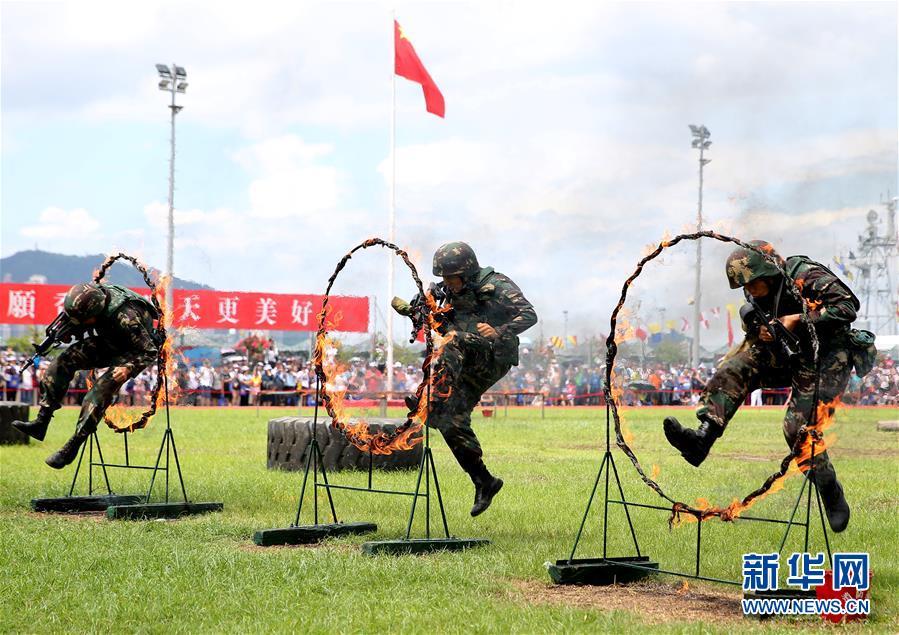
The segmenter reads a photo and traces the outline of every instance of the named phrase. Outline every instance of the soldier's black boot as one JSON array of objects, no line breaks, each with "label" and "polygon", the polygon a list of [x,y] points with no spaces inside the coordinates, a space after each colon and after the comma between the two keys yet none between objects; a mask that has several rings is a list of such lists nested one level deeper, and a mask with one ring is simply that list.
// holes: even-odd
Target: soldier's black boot
[{"label": "soldier's black boot", "polygon": [[74,461],[82,444],[89,438],[91,432],[77,431],[61,448],[51,455],[45,460],[46,464],[52,468],[57,469],[61,469],[70,464]]},{"label": "soldier's black boot", "polygon": [[850,514],[850,508],[845,498],[843,489],[836,476],[832,466],[829,470],[816,468],[814,480],[818,488],[830,527],[836,534],[844,531],[848,525]]},{"label": "soldier's black boot", "polygon": [[704,461],[716,439],[720,437],[723,431],[721,427],[705,420],[701,420],[696,430],[683,427],[674,416],[665,417],[663,424],[665,435],[670,444],[681,452],[684,459],[693,466],[698,467]]},{"label": "soldier's black boot", "polygon": [[482,463],[478,471],[472,474],[472,479],[475,485],[475,498],[473,506],[470,512],[472,517],[476,517],[485,511],[490,505],[494,497],[500,490],[504,484],[502,480],[491,475],[487,469]]},{"label": "soldier's black boot", "polygon": [[39,441],[43,441],[45,437],[47,429],[53,414],[53,410],[46,407],[41,407],[35,419],[29,422],[15,420],[11,424],[12,426],[23,433]]}]

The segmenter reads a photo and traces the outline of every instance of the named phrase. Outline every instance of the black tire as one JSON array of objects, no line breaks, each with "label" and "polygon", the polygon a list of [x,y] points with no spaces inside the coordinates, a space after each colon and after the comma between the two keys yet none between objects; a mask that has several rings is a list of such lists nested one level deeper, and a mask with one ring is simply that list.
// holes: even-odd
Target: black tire
[{"label": "black tire", "polygon": [[[282,417],[268,422],[268,437],[267,468],[295,471],[304,469],[309,445],[313,432],[312,419],[307,417]],[[322,460],[327,471],[339,471],[349,469],[367,470],[369,466],[369,454],[359,450],[349,443],[343,433],[332,426],[329,418],[321,419],[315,429],[315,435],[322,453]],[[380,470],[410,469],[419,467],[424,448],[419,442],[412,450],[398,451],[388,455],[373,455],[372,460],[373,468]],[[398,419],[369,419],[369,423],[373,431],[383,429],[391,432],[405,421]]]},{"label": "black tire", "polygon": [[27,404],[14,402],[2,402],[0,405],[0,445],[29,444],[31,438],[12,427],[11,422],[15,420],[29,421],[29,407]]}]

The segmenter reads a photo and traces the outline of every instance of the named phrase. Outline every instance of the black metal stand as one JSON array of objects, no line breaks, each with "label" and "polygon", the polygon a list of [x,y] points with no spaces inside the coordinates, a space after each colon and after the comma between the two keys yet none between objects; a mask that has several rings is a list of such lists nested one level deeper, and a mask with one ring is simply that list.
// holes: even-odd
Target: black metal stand
[{"label": "black metal stand", "polygon": [[[154,465],[131,464],[128,443],[128,432],[123,433],[125,463],[107,463],[104,458],[97,433],[93,432],[81,449],[68,495],[58,498],[32,499],[31,504],[34,511],[49,511],[61,513],[94,512],[105,511],[109,519],[169,518],[212,511],[223,510],[223,503],[217,502],[191,503],[187,496],[173,432],[170,423],[167,377],[163,377],[166,406],[166,427]],[[116,495],[110,485],[108,468],[152,471],[150,483],[146,495]],[[88,496],[73,496],[85,456],[87,452]],[[170,470],[173,457],[183,498],[182,501],[170,501]],[[165,502],[149,503],[159,472],[164,473],[165,491]],[[107,495],[94,495],[94,467],[100,467]],[[94,460],[95,447],[98,459]],[[165,450],[165,461],[161,461]]]},{"label": "black metal stand", "polygon": [[[78,461],[75,465],[75,473],[72,477],[72,484],[67,495],[54,498],[31,498],[31,508],[37,512],[53,512],[59,514],[75,514],[85,512],[101,512],[111,505],[132,505],[144,499],[137,495],[122,495],[114,493],[109,483],[109,475],[105,468],[112,466],[103,460],[103,451],[100,447],[100,439],[95,431],[81,447],[81,451],[78,455]],[[88,456],[87,463],[87,495],[82,496],[75,495],[75,488],[84,458],[86,452]],[[94,494],[94,467],[101,467],[103,474],[103,483],[105,484],[106,494]],[[125,444],[125,460],[128,461],[128,442],[126,437]],[[94,451],[95,447],[100,461],[94,462]]]},{"label": "black metal stand", "polygon": [[[32,510],[40,512],[67,513],[102,512],[112,505],[140,504],[144,497],[137,495],[116,495],[111,487],[107,467],[125,467],[141,469],[136,466],[107,464],[104,459],[98,435],[94,432],[81,448],[68,494],[62,497],[31,499]],[[87,495],[78,495],[74,494],[83,461],[87,453]],[[100,467],[102,471],[103,483],[107,494],[94,494],[95,485],[93,476],[94,467]],[[124,437],[126,465],[128,462],[127,432]],[[94,461],[94,450],[100,461]]]},{"label": "black metal stand", "polygon": [[[629,511],[630,507],[660,510],[670,514],[671,507],[630,502],[626,500],[611,449],[609,405],[606,409],[606,449],[578,531],[569,558],[546,564],[551,579],[558,584],[576,584],[603,585],[632,582],[655,573],[663,573],[688,578],[742,586],[742,582],[702,574],[701,565],[702,541],[702,521],[699,513],[687,510],[680,512],[694,515],[696,521],[695,564],[693,572],[686,572],[664,569],[641,553],[634,524]],[[805,474],[801,488],[789,520],[740,515],[736,520],[743,521],[783,524],[787,526],[777,553],[782,553],[792,527],[804,527],[804,551],[808,552],[810,527],[812,523],[812,492],[813,488],[829,560],[831,555],[827,524],[820,495],[814,477],[815,445],[813,441],[811,452],[811,467]],[[575,554],[587,523],[603,473],[605,477],[602,514],[602,558],[575,559]],[[609,503],[623,506],[636,554],[622,557],[608,557],[608,515]],[[614,477],[619,499],[609,498],[610,472]],[[795,520],[804,493],[806,500],[804,521]],[[795,596],[807,597],[806,593]]]},{"label": "black metal stand", "polygon": [[[412,503],[405,537],[401,539],[367,542],[362,545],[363,552],[371,555],[380,554],[423,553],[444,550],[459,550],[474,546],[489,544],[489,540],[476,538],[462,539],[451,536],[449,530],[435,464],[429,443],[429,431],[426,425],[424,432],[424,449],[418,471],[415,490],[409,491],[377,489],[373,487],[372,475],[373,471],[372,463],[373,457],[369,455],[368,487],[337,485],[329,482],[316,434],[318,423],[318,397],[313,418],[313,432],[306,458],[305,469],[294,523],[287,528],[261,530],[256,532],[253,539],[256,544],[262,546],[316,543],[328,537],[375,532],[378,525],[368,522],[342,523],[338,521],[331,490],[337,489],[387,495],[412,496]],[[310,471],[313,475],[313,525],[299,525]],[[431,537],[431,480],[432,476],[444,534],[442,538]],[[425,537],[413,539],[411,535],[419,497],[425,499]],[[333,523],[323,524],[319,522],[318,492],[320,488],[325,490]],[[321,387],[317,380],[317,397],[320,393]]]},{"label": "black metal stand", "polygon": [[[149,487],[143,502],[112,505],[107,508],[107,518],[112,519],[130,519],[171,518],[223,510],[223,502],[191,502],[187,495],[173,432],[170,423],[170,413],[167,375],[163,374],[166,412],[166,427],[154,466],[113,465],[110,467],[129,467],[135,469],[151,469],[152,473]],[[182,501],[170,501],[170,478],[171,458],[173,458],[182,494]],[[149,503],[156,481],[156,477],[158,472],[163,472],[165,476],[165,497],[164,502]],[[160,466],[164,449],[165,459],[164,466]]]}]

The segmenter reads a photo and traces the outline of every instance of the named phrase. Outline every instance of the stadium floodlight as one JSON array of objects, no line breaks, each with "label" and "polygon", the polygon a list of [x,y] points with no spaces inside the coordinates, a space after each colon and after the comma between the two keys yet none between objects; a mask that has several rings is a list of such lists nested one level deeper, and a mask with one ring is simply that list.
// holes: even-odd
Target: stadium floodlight
[{"label": "stadium floodlight", "polygon": [[176,104],[176,93],[184,94],[188,85],[186,81],[186,70],[182,67],[173,64],[169,66],[162,64],[155,64],[156,69],[162,79],[158,84],[158,88],[171,93],[171,102],[169,106],[171,113],[171,131],[169,183],[169,204],[166,273],[170,280],[166,288],[166,306],[173,307],[173,279],[174,211],[175,146],[175,116],[184,107]]},{"label": "stadium floodlight", "polygon": [[[695,286],[694,293],[693,338],[691,350],[691,362],[694,368],[700,365],[700,324],[702,320],[701,294],[702,240],[696,240]],[[710,131],[703,125],[696,125],[688,124],[692,137],[691,147],[700,151],[699,162],[699,187],[697,221],[697,231],[703,231],[702,222],[703,168],[712,160],[704,158],[704,151],[711,146]]]}]

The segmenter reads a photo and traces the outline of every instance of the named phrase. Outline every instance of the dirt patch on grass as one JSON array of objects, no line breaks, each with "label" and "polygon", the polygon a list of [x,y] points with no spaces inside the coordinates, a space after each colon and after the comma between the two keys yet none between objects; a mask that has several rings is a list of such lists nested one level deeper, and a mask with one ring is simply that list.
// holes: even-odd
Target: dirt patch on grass
[{"label": "dirt patch on grass", "polygon": [[837,457],[843,456],[857,458],[894,458],[899,457],[899,449],[894,447],[872,448],[857,448],[841,447],[837,441],[832,452],[832,456]]},{"label": "dirt patch on grass", "polygon": [[575,450],[581,450],[594,451],[599,452],[604,451],[604,446],[599,441],[594,443],[568,444],[560,444],[558,447],[562,449]]},{"label": "dirt patch on grass", "polygon": [[638,615],[645,621],[652,624],[683,622],[723,624],[744,622],[739,593],[705,589],[695,589],[685,582],[671,584],[655,581],[646,581],[624,585],[597,586],[555,585],[534,581],[518,581],[513,583],[528,603],[559,605],[607,611],[620,610]]}]

